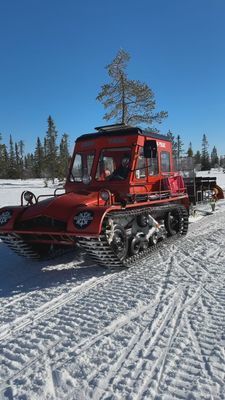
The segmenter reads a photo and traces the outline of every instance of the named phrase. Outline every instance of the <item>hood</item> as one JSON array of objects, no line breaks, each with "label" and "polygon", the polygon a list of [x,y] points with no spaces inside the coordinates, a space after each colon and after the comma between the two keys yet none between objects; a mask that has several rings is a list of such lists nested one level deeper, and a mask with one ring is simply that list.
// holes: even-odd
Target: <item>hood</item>
[{"label": "hood", "polygon": [[59,220],[66,221],[78,206],[83,205],[94,205],[97,203],[97,199],[98,193],[96,192],[86,192],[82,191],[84,192],[76,193],[71,192],[55,197],[51,198],[41,201],[34,205],[28,206],[25,210],[21,218],[21,221],[42,216],[50,217]]}]

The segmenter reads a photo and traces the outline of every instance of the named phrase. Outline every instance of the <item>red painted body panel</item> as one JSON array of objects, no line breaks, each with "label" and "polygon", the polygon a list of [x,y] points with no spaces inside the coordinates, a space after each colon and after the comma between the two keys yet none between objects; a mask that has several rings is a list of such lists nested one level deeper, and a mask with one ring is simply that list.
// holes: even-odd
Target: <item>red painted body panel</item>
[{"label": "red painted body panel", "polygon": [[33,207],[27,207],[24,213],[21,220],[34,218],[43,215],[64,221],[67,221],[71,214],[75,212],[76,208],[81,204],[89,205],[96,204],[97,194],[93,192],[87,192],[83,194],[79,194],[72,192],[65,194],[45,200],[32,206]]}]

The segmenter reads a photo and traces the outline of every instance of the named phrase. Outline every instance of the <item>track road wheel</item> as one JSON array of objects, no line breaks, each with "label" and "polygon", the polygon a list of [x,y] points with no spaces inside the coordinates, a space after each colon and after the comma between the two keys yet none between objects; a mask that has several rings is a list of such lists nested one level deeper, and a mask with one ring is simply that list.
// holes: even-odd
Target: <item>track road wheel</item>
[{"label": "track road wheel", "polygon": [[130,253],[132,256],[138,254],[140,250],[141,246],[141,242],[140,238],[136,237],[135,237],[131,240],[130,245]]},{"label": "track road wheel", "polygon": [[168,234],[168,236],[173,236],[182,231],[182,213],[180,209],[178,208],[174,208],[174,209],[168,212],[165,218],[165,222],[164,220],[166,230]]},{"label": "track road wheel", "polygon": [[121,225],[117,224],[114,226],[113,233],[113,237],[111,242],[110,245],[113,251],[118,257],[120,260],[124,260],[126,258],[128,250],[128,239],[126,233],[124,229]]},{"label": "track road wheel", "polygon": [[137,222],[140,227],[146,227],[148,224],[148,215],[146,214],[141,214],[137,216]]},{"label": "track road wheel", "polygon": [[141,247],[143,251],[147,250],[149,246],[149,242],[146,240],[144,240],[143,242],[142,240]]},{"label": "track road wheel", "polygon": [[149,241],[150,246],[153,246],[157,244],[158,240],[158,235],[156,232],[154,233],[153,234],[150,238]]}]

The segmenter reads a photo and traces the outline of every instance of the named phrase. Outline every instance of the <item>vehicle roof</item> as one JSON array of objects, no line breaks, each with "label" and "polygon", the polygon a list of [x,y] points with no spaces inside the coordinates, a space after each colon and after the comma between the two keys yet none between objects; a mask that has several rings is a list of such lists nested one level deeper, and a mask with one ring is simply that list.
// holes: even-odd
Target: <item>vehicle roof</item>
[{"label": "vehicle roof", "polygon": [[85,134],[77,138],[76,141],[82,141],[99,138],[100,137],[118,136],[125,135],[129,136],[132,135],[140,135],[153,138],[153,139],[157,139],[166,141],[171,142],[171,139],[164,135],[153,132],[147,132],[138,127],[125,126],[118,124],[114,125],[110,125],[107,130],[106,127],[102,127],[94,128],[98,130],[98,132],[97,132]]}]

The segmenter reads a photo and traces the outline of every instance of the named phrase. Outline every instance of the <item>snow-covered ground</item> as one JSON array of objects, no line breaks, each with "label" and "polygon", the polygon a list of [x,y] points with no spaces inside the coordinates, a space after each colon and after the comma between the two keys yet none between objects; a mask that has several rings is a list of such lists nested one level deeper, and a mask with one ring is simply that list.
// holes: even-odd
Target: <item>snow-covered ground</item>
[{"label": "snow-covered ground", "polygon": [[21,200],[21,193],[26,190],[31,191],[37,196],[42,195],[53,194],[56,188],[63,187],[58,182],[54,185],[49,182],[47,187],[45,187],[44,179],[24,180],[4,180],[0,179],[0,208],[7,205],[19,205]]},{"label": "snow-covered ground", "polygon": [[[112,273],[88,261],[83,253],[72,254],[47,262],[31,262],[18,257],[0,241],[0,399],[17,400],[145,400],[170,400],[175,399],[218,400],[225,399],[225,201],[217,204],[215,213],[190,224],[188,236],[174,244],[165,246],[140,263],[127,270]],[[30,189],[37,194],[49,194],[53,188],[43,188],[43,181],[0,181],[0,206],[18,204],[22,190]],[[225,174],[218,173],[218,183],[225,189]]]}]

